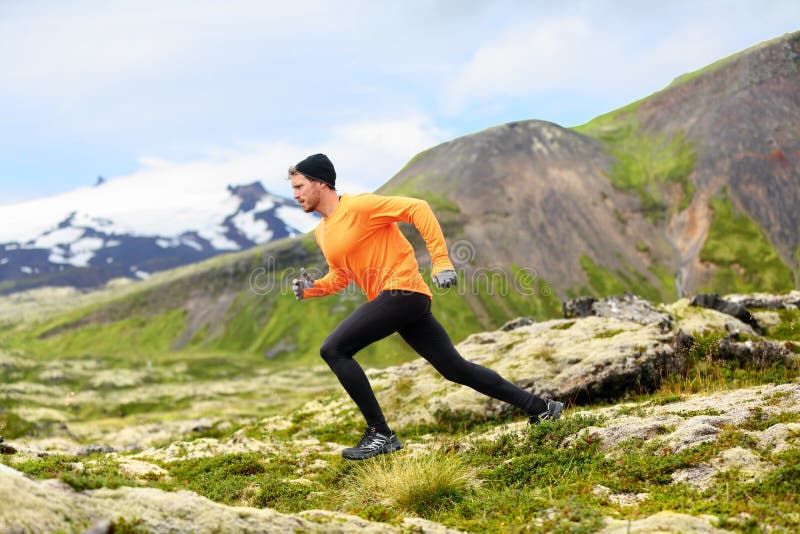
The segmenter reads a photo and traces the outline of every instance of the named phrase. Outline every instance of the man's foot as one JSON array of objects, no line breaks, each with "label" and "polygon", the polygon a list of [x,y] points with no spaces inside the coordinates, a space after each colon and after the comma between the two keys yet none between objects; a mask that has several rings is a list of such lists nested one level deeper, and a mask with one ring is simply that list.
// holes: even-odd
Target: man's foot
[{"label": "man's foot", "polygon": [[559,418],[564,408],[564,404],[558,401],[548,399],[544,399],[547,407],[545,411],[537,415],[531,415],[529,418],[529,425],[537,424],[543,421],[550,420],[554,421]]},{"label": "man's foot", "polygon": [[367,427],[365,432],[358,444],[353,447],[347,448],[342,451],[343,458],[353,460],[362,460],[371,458],[378,455],[398,451],[404,447],[393,431],[387,435],[379,432],[373,427]]}]

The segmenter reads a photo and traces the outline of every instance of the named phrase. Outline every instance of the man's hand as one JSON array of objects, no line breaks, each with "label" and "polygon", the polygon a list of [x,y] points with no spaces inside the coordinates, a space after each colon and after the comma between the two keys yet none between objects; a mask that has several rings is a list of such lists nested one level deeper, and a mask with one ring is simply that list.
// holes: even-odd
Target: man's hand
[{"label": "man's hand", "polygon": [[433,276],[433,281],[437,288],[448,288],[457,285],[457,273],[453,270],[447,269],[449,270],[444,270],[434,275]]},{"label": "man's hand", "polygon": [[300,273],[300,278],[295,278],[292,282],[292,286],[295,296],[298,301],[303,299],[304,289],[309,288],[313,288],[314,284],[314,280],[312,276],[303,268],[301,268]]}]

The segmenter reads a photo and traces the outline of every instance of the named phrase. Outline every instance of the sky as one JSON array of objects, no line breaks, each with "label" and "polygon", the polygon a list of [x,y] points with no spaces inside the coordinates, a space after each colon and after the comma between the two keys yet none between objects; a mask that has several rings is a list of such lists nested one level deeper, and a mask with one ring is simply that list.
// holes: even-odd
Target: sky
[{"label": "sky", "polygon": [[168,0],[0,0],[0,205],[13,204],[93,185],[100,175],[107,180],[153,176],[200,180],[221,179],[237,184],[261,180],[269,190],[290,197],[285,169],[310,154],[324,151],[336,165],[338,189],[349,192],[371,191],[382,185],[418,152],[456,137],[514,120],[538,119],[572,127],[664,88],[675,78],[758,43],[800,29],[800,4],[797,0],[549,1],[322,1]]}]

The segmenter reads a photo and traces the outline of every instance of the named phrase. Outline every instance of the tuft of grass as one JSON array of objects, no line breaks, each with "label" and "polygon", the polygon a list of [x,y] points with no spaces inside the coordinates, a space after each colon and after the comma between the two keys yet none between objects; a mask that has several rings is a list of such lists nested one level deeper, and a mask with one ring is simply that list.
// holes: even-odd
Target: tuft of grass
[{"label": "tuft of grass", "polygon": [[438,453],[422,455],[411,455],[407,453],[398,453],[386,456],[380,456],[357,465],[351,473],[345,491],[348,502],[356,508],[365,508],[376,505],[428,517],[461,501],[477,487],[478,481],[474,470],[463,463],[459,456],[452,454]]}]

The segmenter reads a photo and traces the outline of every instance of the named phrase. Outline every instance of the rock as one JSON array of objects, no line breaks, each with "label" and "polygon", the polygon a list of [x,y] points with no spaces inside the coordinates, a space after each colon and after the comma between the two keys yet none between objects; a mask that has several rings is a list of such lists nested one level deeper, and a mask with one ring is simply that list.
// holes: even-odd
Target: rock
[{"label": "rock", "polygon": [[648,497],[649,493],[616,493],[606,486],[598,485],[591,491],[594,495],[603,500],[620,506],[628,506],[636,504],[644,500]]},{"label": "rock", "polygon": [[517,329],[525,326],[529,326],[536,323],[535,319],[528,317],[520,317],[509,321],[499,328],[500,330],[505,332]]},{"label": "rock", "polygon": [[714,527],[708,519],[667,511],[663,511],[644,519],[630,520],[606,519],[604,527],[597,534],[630,534],[640,533],[644,534],[665,533],[684,533],[689,532],[703,534],[722,534],[730,531]]},{"label": "rock", "polygon": [[743,306],[726,300],[715,294],[697,294],[691,301],[690,305],[711,309],[730,315],[751,326],[756,333],[763,334],[763,329],[749,311]]},{"label": "rock", "polygon": [[619,319],[645,325],[656,325],[663,333],[671,330],[675,319],[669,314],[658,310],[647,301],[635,295],[629,294],[624,294],[620,296],[613,296],[598,300],[591,297],[584,297],[567,301],[562,304],[565,317],[583,317],[594,316]]},{"label": "rock", "polygon": [[726,295],[725,298],[728,301],[748,309],[754,309],[752,308],[773,310],[784,309],[795,309],[800,308],[800,291],[794,290],[786,294],[780,294],[758,293],[742,295],[743,294],[736,294]]},{"label": "rock", "polygon": [[[534,324],[513,330],[474,334],[457,346],[464,358],[492,369],[504,377],[539,396],[572,400],[576,403],[618,398],[630,391],[642,392],[658,387],[664,377],[684,369],[689,336],[675,331],[663,332],[657,321],[646,325],[626,320],[593,316],[575,320],[553,320]],[[448,381],[421,358],[399,366],[368,370],[367,374],[379,400],[386,410],[392,412],[393,425],[400,429],[404,426],[436,422],[453,418],[479,420],[496,417],[511,409],[509,405],[482,395],[469,388]],[[310,401],[299,410],[308,416],[308,425],[345,424],[357,415],[355,406],[349,398],[342,396],[328,403]]]},{"label": "rock", "polygon": [[706,463],[700,463],[691,467],[673,472],[671,478],[673,484],[677,484],[682,483],[701,490],[707,489],[710,485],[716,472],[712,466]]},{"label": "rock", "polygon": [[785,363],[789,361],[791,357],[791,353],[784,345],[768,340],[764,339],[754,342],[749,340],[744,342],[738,341],[738,335],[732,334],[719,341],[718,345],[719,357],[724,360],[735,361],[745,364],[753,364],[763,369],[775,363]]},{"label": "rock", "polygon": [[106,454],[114,452],[114,450],[112,447],[105,445],[101,445],[94,444],[81,448],[77,451],[77,455],[83,456],[92,454],[97,453],[101,453]]},{"label": "rock", "polygon": [[98,520],[91,524],[88,529],[85,530],[83,534],[114,534],[115,530],[115,526],[111,520],[106,518]]},{"label": "rock", "polygon": [[779,314],[774,311],[758,311],[752,313],[755,318],[760,325],[765,328],[770,328],[779,325],[782,321]]},{"label": "rock", "polygon": [[265,351],[264,356],[266,359],[270,360],[275,358],[281,354],[286,353],[291,353],[297,349],[297,344],[288,342],[284,339],[281,339],[277,344]]},{"label": "rock", "polygon": [[593,305],[597,302],[597,299],[592,297],[578,297],[580,298],[570,299],[562,303],[562,309],[564,318],[582,318],[596,315],[593,309]]},{"label": "rock", "polygon": [[725,472],[734,469],[738,470],[739,477],[742,482],[752,482],[762,479],[771,466],[758,458],[751,450],[740,447],[733,448],[723,451],[709,463],[701,463],[691,467],[674,472],[671,476],[673,483],[684,483],[702,491],[708,489],[712,484],[716,475],[721,472]]},{"label": "rock", "polygon": [[[0,515],[0,532],[30,532],[79,531],[87,525],[101,529],[122,519],[145,531],[156,532],[250,532],[257,533],[290,532],[348,533],[356,530],[367,533],[400,532],[409,529],[384,523],[371,522],[356,516],[326,511],[306,511],[299,514],[284,514],[272,510],[222,505],[189,491],[166,492],[157,488],[125,487],[77,492],[57,480],[33,480],[0,463],[0,501],[3,505]],[[431,522],[425,522],[424,532],[457,532]]]},{"label": "rock", "polygon": [[[619,446],[633,439],[656,443],[664,455],[692,449],[704,443],[717,440],[723,429],[730,428],[744,432],[758,444],[754,451],[746,452],[734,448],[705,464],[699,464],[675,473],[672,481],[700,485],[713,479],[713,473],[737,467],[746,472],[750,466],[757,466],[756,473],[767,472],[774,466],[766,462],[758,462],[756,451],[775,453],[798,447],[797,439],[800,423],[779,423],[762,430],[748,430],[755,414],[762,420],[776,419],[781,415],[793,418],[792,414],[800,414],[800,380],[788,384],[760,386],[712,393],[691,395],[673,403],[629,403],[608,407],[568,412],[568,416],[592,415],[602,417],[603,423],[585,428],[578,434],[568,437],[565,441],[565,447],[581,441],[601,441],[601,448],[612,459],[622,450]],[[495,431],[475,438],[496,439]]]},{"label": "rock", "polygon": [[133,477],[140,480],[151,480],[155,478],[163,478],[168,479],[169,475],[168,471],[159,466],[152,463],[139,460],[126,456],[122,456],[115,454],[111,454],[108,458],[115,461],[120,471]]},{"label": "rock", "polygon": [[741,334],[756,336],[758,335],[752,327],[731,316],[712,309],[691,306],[689,299],[681,299],[664,307],[665,310],[675,318],[677,324],[675,328],[695,336],[713,333],[729,333],[736,330]]}]

